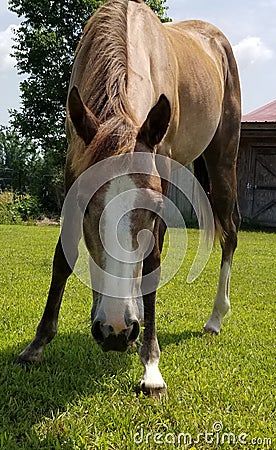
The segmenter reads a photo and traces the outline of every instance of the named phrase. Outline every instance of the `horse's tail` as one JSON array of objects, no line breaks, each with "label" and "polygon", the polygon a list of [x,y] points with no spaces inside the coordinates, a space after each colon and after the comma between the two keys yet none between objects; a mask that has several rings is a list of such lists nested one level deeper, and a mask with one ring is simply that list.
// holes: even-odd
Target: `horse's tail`
[{"label": "horse's tail", "polygon": [[225,239],[225,233],[217,215],[214,211],[212,204],[212,200],[210,194],[211,187],[210,185],[210,181],[207,168],[204,157],[201,155],[196,159],[195,159],[193,163],[194,175],[204,190],[208,198],[211,205],[214,216],[215,230],[215,238],[220,240],[222,243]]}]

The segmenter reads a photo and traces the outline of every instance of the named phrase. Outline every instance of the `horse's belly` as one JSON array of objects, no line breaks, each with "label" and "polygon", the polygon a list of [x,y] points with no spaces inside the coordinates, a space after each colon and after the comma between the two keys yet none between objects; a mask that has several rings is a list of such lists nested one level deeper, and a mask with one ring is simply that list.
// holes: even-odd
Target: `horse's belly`
[{"label": "horse's belly", "polygon": [[201,120],[197,119],[193,124],[180,123],[178,131],[170,143],[171,153],[172,158],[183,165],[188,164],[198,157],[208,146],[212,140],[217,128],[219,121],[219,117],[216,117],[215,120]]},{"label": "horse's belly", "polygon": [[[190,107],[186,107],[185,112],[180,110],[181,114],[175,119],[174,123],[172,123],[167,135],[165,145],[168,154],[168,150],[169,148],[172,158],[183,165],[188,164],[198,157],[208,146],[211,142],[216,132],[220,121],[222,105],[219,98],[210,100],[206,107],[194,106],[190,103]],[[189,105],[189,103],[185,103],[185,105]]]}]

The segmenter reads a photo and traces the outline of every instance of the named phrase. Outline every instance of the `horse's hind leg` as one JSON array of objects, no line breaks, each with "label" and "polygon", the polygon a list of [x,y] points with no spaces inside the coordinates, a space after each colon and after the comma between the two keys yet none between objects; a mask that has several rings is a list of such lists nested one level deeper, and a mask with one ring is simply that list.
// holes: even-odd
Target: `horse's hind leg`
[{"label": "horse's hind leg", "polygon": [[[224,317],[230,309],[230,282],[231,270],[233,255],[237,245],[237,232],[239,225],[239,215],[236,201],[235,203],[233,213],[228,220],[215,219],[220,221],[219,228],[221,225],[221,233],[220,237],[222,250],[222,256],[218,287],[214,302],[213,310],[211,315],[204,327],[204,332],[219,334],[221,323]],[[219,206],[216,210],[217,217],[221,214],[218,212]]]},{"label": "horse's hind leg", "polygon": [[231,270],[233,255],[237,245],[237,234],[240,223],[240,218],[238,210],[237,199],[236,162],[239,140],[239,132],[240,128],[239,115],[237,110],[236,117],[228,118],[229,122],[222,122],[220,127],[212,142],[205,152],[204,155],[210,179],[210,196],[216,224],[217,232],[219,236],[222,250],[222,256],[218,287],[211,316],[204,327],[204,332],[219,334],[222,320],[230,308],[230,302],[229,295]]},{"label": "horse's hind leg", "polygon": [[[47,301],[43,315],[36,331],[36,334],[33,340],[19,356],[17,361],[20,363],[25,363],[38,362],[40,359],[45,346],[51,341],[57,332],[58,324],[58,317],[61,303],[67,279],[71,275],[73,266],[77,259],[78,255],[78,244],[80,236],[80,230],[77,217],[72,217],[69,223],[73,223],[75,227],[74,231],[70,226],[70,229],[66,228],[65,232],[69,233],[68,238],[70,241],[70,266],[64,253],[62,242],[60,236],[56,246],[53,263],[52,278]],[[65,230],[65,226],[64,224],[62,232]]]}]

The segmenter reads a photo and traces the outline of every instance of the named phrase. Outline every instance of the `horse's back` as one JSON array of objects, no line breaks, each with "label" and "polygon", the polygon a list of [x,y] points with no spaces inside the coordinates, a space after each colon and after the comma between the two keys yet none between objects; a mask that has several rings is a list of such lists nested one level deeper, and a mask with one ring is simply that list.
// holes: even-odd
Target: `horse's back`
[{"label": "horse's back", "polygon": [[[165,33],[173,46],[173,50],[176,54],[178,61],[186,66],[188,62],[201,58],[202,66],[206,62],[208,58],[215,62],[219,76],[224,77],[229,69],[235,71],[236,69],[236,65],[235,60],[230,43],[224,34],[214,25],[204,21],[198,20],[185,20],[187,21],[174,22],[163,24],[163,28]],[[185,54],[185,60],[182,58]]]},{"label": "horse's back", "polygon": [[[229,87],[226,81],[230,76],[238,80],[237,68],[231,47],[227,39],[219,29],[206,22],[194,20],[165,24],[163,28],[171,46],[171,51],[174,56],[176,77],[176,111],[175,120],[177,124],[173,134],[172,153],[173,158],[185,165],[202,153],[211,141],[218,127],[223,113],[226,91]],[[238,83],[233,94],[239,96]]]},{"label": "horse's back", "polygon": [[128,56],[128,89],[129,102],[135,114],[139,126],[145,121],[148,112],[157,101],[161,94],[165,94],[170,103],[172,112],[171,123],[163,146],[159,149],[161,153],[167,154],[171,152],[172,157],[185,165],[193,160],[204,151],[211,141],[216,131],[220,121],[222,112],[226,86],[226,79],[230,70],[234,73],[236,69],[231,47],[224,35],[214,26],[208,23],[194,20],[174,23],[162,24],[151,10],[143,3],[129,2],[128,11],[128,30],[127,34]]}]

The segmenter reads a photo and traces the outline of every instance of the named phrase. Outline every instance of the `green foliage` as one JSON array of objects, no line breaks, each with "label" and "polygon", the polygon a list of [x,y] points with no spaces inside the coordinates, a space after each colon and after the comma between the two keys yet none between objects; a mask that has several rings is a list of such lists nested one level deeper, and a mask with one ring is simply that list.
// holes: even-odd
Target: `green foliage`
[{"label": "green foliage", "polygon": [[15,200],[15,205],[17,210],[20,215],[21,219],[24,221],[29,221],[27,220],[38,218],[40,214],[39,206],[38,202],[36,198],[29,195],[24,195],[20,196],[17,196]]},{"label": "green foliage", "polygon": [[[241,232],[232,275],[232,315],[225,321],[220,336],[201,335],[201,328],[210,313],[217,284],[220,262],[220,247],[216,247],[204,272],[194,283],[187,285],[185,281],[197,248],[198,231],[188,230],[188,251],[183,265],[175,277],[158,292],[157,311],[158,336],[162,349],[160,369],[168,385],[169,399],[159,402],[135,395],[134,388],[142,376],[142,368],[137,352],[133,348],[125,354],[103,353],[91,338],[90,327],[91,292],[74,277],[70,277],[61,309],[58,335],[46,349],[41,365],[23,368],[13,364],[16,356],[32,338],[38,321],[42,315],[50,279],[53,250],[60,230],[54,227],[1,226],[0,231],[0,306],[2,319],[0,323],[0,447],[6,450],[50,450],[57,449],[78,450],[149,450],[182,448],[193,450],[221,449],[230,450],[252,449],[273,450],[276,444],[275,389],[275,284],[271,270],[276,250],[276,233]],[[184,446],[171,443],[180,432],[189,433],[194,440],[201,433],[198,443]],[[216,439],[222,439],[223,433],[232,433],[237,437],[246,433],[247,445],[237,443],[217,443]],[[205,433],[214,433],[214,424],[222,422],[223,430],[207,437],[209,444],[205,439]],[[135,445],[134,438],[137,432],[140,437],[143,429],[145,441]],[[157,440],[166,438],[170,443],[154,444],[154,433]],[[252,438],[260,438],[259,444],[251,444]]]},{"label": "green foliage", "polygon": [[62,201],[63,185],[63,178],[60,170],[56,163],[56,159],[51,151],[43,156],[41,147],[36,145],[34,141],[29,138],[21,136],[15,130],[2,127],[0,127],[0,190],[11,190],[19,194],[25,193],[30,194],[39,200],[40,206],[45,214],[51,214],[57,212],[57,204],[59,209]]},{"label": "green foliage", "polygon": [[34,179],[34,173],[36,173],[41,160],[41,159],[37,153],[37,147],[29,140],[21,138],[15,131],[0,126],[0,189],[5,189],[10,188],[15,191],[22,192],[28,192],[29,189],[34,189],[35,180]]},{"label": "green foliage", "polygon": [[20,224],[22,221],[20,214],[16,207],[14,200],[14,194],[11,192],[2,192],[4,193],[0,193],[0,224]]},{"label": "green foliage", "polygon": [[23,195],[16,194],[12,192],[5,191],[5,192],[0,193],[0,224],[19,224],[25,222],[32,221],[40,216],[40,210],[38,202],[36,198],[27,194]]},{"label": "green foliage", "polygon": [[167,11],[168,7],[164,5],[166,5],[166,0],[145,0],[145,3],[155,12],[162,22],[170,22],[171,20],[167,15]]}]

